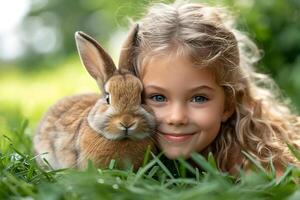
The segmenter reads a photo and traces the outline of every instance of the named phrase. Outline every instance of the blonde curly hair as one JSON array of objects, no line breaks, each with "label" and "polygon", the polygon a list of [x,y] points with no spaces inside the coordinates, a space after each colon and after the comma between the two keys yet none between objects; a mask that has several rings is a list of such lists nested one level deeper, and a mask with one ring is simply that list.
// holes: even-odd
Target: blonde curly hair
[{"label": "blonde curly hair", "polygon": [[168,5],[162,3],[154,4],[139,22],[137,62],[137,71],[142,74],[142,68],[150,57],[173,51],[180,55],[188,56],[192,62],[196,63],[200,67],[208,67],[213,71],[218,84],[223,87],[226,95],[226,107],[234,107],[234,113],[226,122],[222,124],[220,132],[214,142],[209,145],[204,152],[212,152],[221,170],[229,171],[237,164],[245,168],[251,166],[241,152],[245,151],[268,168],[271,158],[275,166],[285,167],[290,162],[300,167],[300,162],[291,154],[286,143],[290,143],[300,150],[300,121],[298,116],[292,113],[287,104],[283,101],[274,81],[266,75],[255,71],[255,65],[260,58],[260,51],[247,35],[237,30],[234,17],[227,9],[219,7],[212,7],[208,5],[183,2],[177,2]]}]

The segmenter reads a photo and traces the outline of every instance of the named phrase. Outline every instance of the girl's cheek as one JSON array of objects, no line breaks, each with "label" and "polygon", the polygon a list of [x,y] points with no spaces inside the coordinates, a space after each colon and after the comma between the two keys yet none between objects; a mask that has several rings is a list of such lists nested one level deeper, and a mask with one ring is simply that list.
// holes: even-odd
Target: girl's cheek
[{"label": "girl's cheek", "polygon": [[221,122],[221,112],[215,110],[209,109],[203,109],[205,110],[198,109],[200,110],[195,110],[190,112],[190,118],[193,119],[194,122],[198,124],[199,127],[206,130],[218,130],[220,126]]},{"label": "girl's cheek", "polygon": [[148,104],[149,107],[152,108],[153,111],[156,119],[159,121],[161,121],[164,117],[164,108],[153,106],[152,106]]}]

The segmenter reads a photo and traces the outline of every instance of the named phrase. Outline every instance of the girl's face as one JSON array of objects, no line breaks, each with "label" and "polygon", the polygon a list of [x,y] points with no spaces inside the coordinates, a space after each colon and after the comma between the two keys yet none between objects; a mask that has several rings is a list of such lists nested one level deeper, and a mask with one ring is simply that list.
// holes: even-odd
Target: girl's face
[{"label": "girl's face", "polygon": [[167,56],[163,57],[155,57],[149,61],[147,65],[143,67],[143,73],[142,80],[145,91],[145,103],[153,109],[158,123],[157,130],[157,139],[160,147],[168,158],[173,159],[181,156],[187,159],[192,152],[200,152],[212,142],[219,133],[221,122],[227,120],[231,113],[224,110],[225,98],[223,88],[217,84],[212,73],[207,69],[202,69],[196,68],[186,57]]}]

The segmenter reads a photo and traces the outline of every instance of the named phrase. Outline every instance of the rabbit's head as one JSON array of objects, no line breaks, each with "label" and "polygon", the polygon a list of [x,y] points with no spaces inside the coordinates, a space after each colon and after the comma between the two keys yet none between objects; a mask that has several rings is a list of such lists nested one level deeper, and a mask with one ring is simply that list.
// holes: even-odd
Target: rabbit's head
[{"label": "rabbit's head", "polygon": [[155,124],[155,119],[151,111],[147,106],[142,104],[142,95],[143,85],[135,73],[134,62],[134,49],[137,43],[136,37],[138,29],[138,25],[135,25],[132,29],[123,46],[120,57],[118,70],[111,58],[96,40],[82,32],[75,32],[75,38],[77,47],[82,63],[90,74],[97,82],[101,91],[102,96],[91,110],[88,116],[88,122],[91,128],[108,139],[113,140],[117,140],[126,138],[133,139],[143,139],[150,136],[154,132]]}]

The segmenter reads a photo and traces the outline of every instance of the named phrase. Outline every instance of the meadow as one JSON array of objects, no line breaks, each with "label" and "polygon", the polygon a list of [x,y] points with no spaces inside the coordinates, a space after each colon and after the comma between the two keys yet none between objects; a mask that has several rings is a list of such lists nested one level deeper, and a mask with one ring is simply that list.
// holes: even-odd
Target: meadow
[{"label": "meadow", "polygon": [[[116,61],[121,42],[128,27],[128,17],[137,19],[153,1],[144,0],[112,1],[98,0],[76,1],[71,0],[57,1],[33,1],[27,0],[31,2],[31,7],[21,23],[18,32],[21,38],[19,46],[25,48],[23,57],[10,61],[2,60],[2,42],[11,38],[0,32],[0,199],[25,200],[45,200],[138,199],[159,199],[188,200],[198,199],[221,200],[243,199],[247,200],[270,199],[300,200],[300,169],[290,165],[284,170],[283,176],[275,178],[275,169],[267,171],[246,152],[243,153],[253,164],[253,169],[247,172],[240,170],[238,175],[234,177],[219,171],[212,156],[205,158],[198,154],[193,154],[192,159],[198,167],[192,166],[183,159],[173,161],[167,160],[162,154],[154,155],[148,151],[145,155],[143,166],[136,172],[130,167],[121,170],[115,168],[116,164],[113,159],[108,168],[96,169],[91,162],[86,170],[79,171],[70,169],[54,170],[41,169],[36,163],[32,145],[32,137],[41,118],[48,108],[59,99],[66,96],[81,93],[98,92],[97,85],[81,65],[77,55],[74,39],[74,32],[80,30],[85,31],[99,40],[113,56]],[[269,74],[282,90],[282,94],[290,103],[292,110],[296,113],[300,113],[300,83],[299,79],[300,67],[300,31],[299,14],[300,4],[298,0],[275,1],[247,0],[222,0],[222,5],[229,6],[238,17],[238,27],[243,31],[248,33],[262,51],[262,58],[257,65],[257,70]],[[300,153],[291,146],[289,147],[295,157],[300,160]],[[194,2],[219,3],[219,1],[191,0]],[[174,0],[163,0],[160,2],[171,2]],[[14,9],[11,13],[16,13]]]},{"label": "meadow", "polygon": [[[134,171],[130,168],[120,170],[115,168],[115,163],[113,159],[107,169],[96,169],[91,162],[87,170],[79,171],[70,169],[54,170],[43,170],[36,164],[32,146],[32,138],[39,120],[49,105],[65,95],[87,92],[97,92],[97,86],[81,66],[78,58],[72,56],[59,68],[54,69],[55,74],[43,71],[24,76],[20,70],[12,70],[1,76],[1,82],[0,89],[2,94],[1,98],[0,137],[0,199],[33,199],[44,200],[64,199],[68,200],[83,199],[186,199],[237,199],[284,199],[295,200],[300,198],[300,189],[299,185],[300,169],[290,166],[286,168],[283,176],[276,179],[274,170],[267,171],[246,153],[245,154],[255,166],[251,172],[245,173],[242,169],[237,177],[233,177],[228,174],[220,172],[217,168],[213,157],[209,155],[207,159],[198,154],[194,154],[192,160],[198,165],[197,169],[182,159],[171,161],[167,160],[161,155],[154,155],[148,151],[145,156],[144,164],[138,171]],[[300,159],[300,154],[291,147],[296,157]]]},{"label": "meadow", "polygon": [[[108,168],[102,169],[96,169],[91,162],[86,170],[80,171],[68,169],[56,170],[43,170],[36,165],[31,146],[31,137],[25,133],[28,126],[28,121],[24,120],[17,129],[10,131],[10,137],[2,134],[0,146],[1,147],[0,158],[0,199],[23,199],[54,200],[63,199],[67,200],[84,199],[174,199],[182,200],[193,199],[214,199],[218,200],[247,199],[281,199],[296,200],[300,198],[300,190],[299,185],[300,169],[289,165],[282,176],[276,179],[274,169],[268,172],[263,169],[258,163],[245,153],[254,165],[253,171],[245,173],[242,169],[237,177],[233,177],[225,173],[220,172],[216,167],[215,161],[213,157],[209,156],[207,160],[199,154],[193,154],[192,159],[200,168],[195,168],[182,159],[166,163],[161,159],[161,155],[155,156],[148,151],[145,155],[144,164],[138,171],[134,171],[130,168],[121,170],[115,168],[115,162],[113,159]],[[300,157],[299,153],[295,151],[295,156]]]}]

